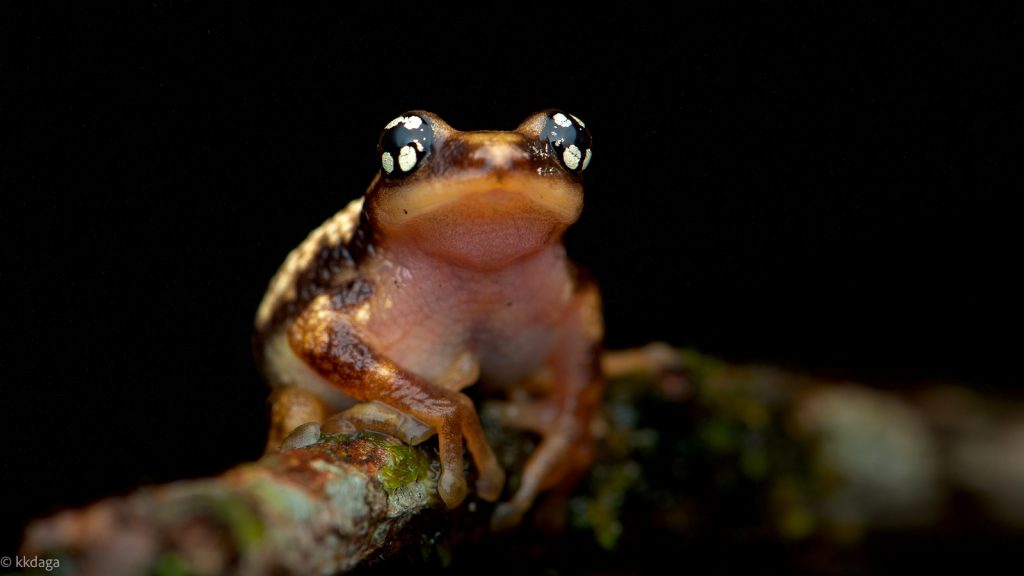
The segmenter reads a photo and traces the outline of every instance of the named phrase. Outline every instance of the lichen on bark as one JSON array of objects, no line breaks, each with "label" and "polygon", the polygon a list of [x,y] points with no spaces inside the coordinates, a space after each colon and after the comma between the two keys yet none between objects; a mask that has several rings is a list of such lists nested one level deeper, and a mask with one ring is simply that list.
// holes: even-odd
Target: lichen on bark
[{"label": "lichen on bark", "polygon": [[[1024,482],[1024,405],[983,396],[963,386],[928,386],[899,393],[844,381],[832,381],[769,366],[732,364],[690,351],[675,351],[662,346],[605,356],[605,371],[619,375],[608,382],[601,451],[589,475],[573,493],[553,491],[543,499],[519,537],[532,536],[556,552],[528,568],[579,570],[577,554],[582,549],[599,567],[611,569],[616,562],[684,553],[697,566],[700,554],[720,547],[758,549],[752,542],[806,554],[810,569],[875,532],[919,534],[930,526],[955,526],[957,495],[971,494],[990,522],[1011,532],[1024,525],[1024,503],[1019,488]],[[62,572],[78,574],[333,574],[364,566],[403,549],[402,561],[438,558],[442,564],[467,556],[508,567],[524,565],[520,549],[487,533],[491,504],[471,498],[456,510],[447,510],[435,492],[439,466],[433,441],[411,447],[387,436],[365,432],[353,435],[320,435],[314,443],[243,464],[217,477],[146,488],[30,524],[22,553],[60,559]],[[513,489],[536,437],[497,427],[484,406],[480,416]],[[565,519],[569,515],[569,545],[533,528]],[[650,541],[675,542],[666,551],[650,550]],[[475,542],[469,551],[450,545],[461,541]],[[575,553],[559,556],[557,546]]]}]

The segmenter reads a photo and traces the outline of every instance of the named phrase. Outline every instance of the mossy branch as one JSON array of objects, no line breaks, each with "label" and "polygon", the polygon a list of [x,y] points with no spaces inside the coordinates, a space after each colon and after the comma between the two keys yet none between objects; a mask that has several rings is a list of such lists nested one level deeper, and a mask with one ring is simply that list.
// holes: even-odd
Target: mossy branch
[{"label": "mossy branch", "polygon": [[218,477],[142,489],[126,497],[108,499],[81,510],[69,511],[31,525],[26,535],[25,552],[56,557],[68,573],[113,575],[126,574],[330,574],[349,570],[368,557],[379,556],[410,540],[402,531],[416,515],[442,506],[436,493],[437,461],[426,448],[410,447],[382,435],[365,433],[352,436],[325,436],[313,445],[267,456],[258,462],[241,465]]},{"label": "mossy branch", "polygon": [[[960,386],[927,386],[899,394],[850,383],[821,380],[767,366],[732,365],[692,352],[653,347],[605,356],[605,371],[620,376],[610,381],[605,406],[607,424],[602,450],[590,476],[567,504],[575,526],[587,531],[595,549],[645,550],[642,535],[658,526],[675,543],[755,533],[773,541],[845,546],[874,530],[914,530],[950,519],[954,492],[974,494],[982,512],[1008,528],[1024,526],[1024,467],[1024,406],[982,396]],[[446,511],[435,490],[439,464],[430,446],[411,447],[383,435],[364,433],[352,436],[322,435],[316,443],[243,464],[218,477],[152,487],[34,522],[26,532],[23,554],[58,559],[63,573],[88,574],[333,574],[363,566],[403,547],[430,546],[438,532],[461,526],[454,538],[486,532],[491,506],[471,500],[454,511]],[[515,471],[529,453],[533,439],[491,426],[487,431],[515,486]],[[644,526],[623,526],[623,510]]]}]

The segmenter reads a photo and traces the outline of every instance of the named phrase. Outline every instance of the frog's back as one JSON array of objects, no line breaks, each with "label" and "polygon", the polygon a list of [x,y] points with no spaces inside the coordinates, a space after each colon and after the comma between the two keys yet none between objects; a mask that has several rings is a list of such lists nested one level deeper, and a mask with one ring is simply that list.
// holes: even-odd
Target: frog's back
[{"label": "frog's back", "polygon": [[255,321],[257,348],[289,318],[293,316],[310,300],[327,289],[342,284],[354,276],[356,267],[356,251],[352,245],[359,223],[363,205],[363,197],[353,201],[317,228],[296,248],[290,252],[270,282],[258,309]]},{"label": "frog's back", "polygon": [[359,226],[362,213],[363,197],[353,201],[313,231],[298,247],[291,251],[270,282],[256,315],[253,348],[258,365],[271,385],[276,388],[296,386],[316,392],[327,405],[339,410],[351,404],[351,400],[297,357],[289,344],[287,325],[315,297],[356,277],[359,256],[363,251]]}]

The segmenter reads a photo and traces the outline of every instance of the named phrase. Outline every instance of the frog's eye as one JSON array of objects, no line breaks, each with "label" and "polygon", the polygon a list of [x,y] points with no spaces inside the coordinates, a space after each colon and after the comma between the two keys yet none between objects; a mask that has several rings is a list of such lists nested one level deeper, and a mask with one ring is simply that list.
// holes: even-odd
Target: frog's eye
[{"label": "frog's eye", "polygon": [[584,123],[573,115],[554,110],[547,114],[547,118],[541,136],[542,140],[546,141],[566,169],[572,173],[579,175],[589,166],[592,154],[592,138]]},{"label": "frog's eye", "polygon": [[411,173],[421,165],[432,149],[434,138],[433,128],[425,117],[412,113],[407,113],[394,119],[386,125],[378,143],[377,150],[384,176],[390,178],[399,178]]}]

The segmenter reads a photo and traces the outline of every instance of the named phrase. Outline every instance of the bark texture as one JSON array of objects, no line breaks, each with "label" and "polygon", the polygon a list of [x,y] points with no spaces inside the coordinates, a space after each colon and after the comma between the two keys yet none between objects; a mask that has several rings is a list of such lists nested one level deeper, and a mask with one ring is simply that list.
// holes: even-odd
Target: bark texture
[{"label": "bark texture", "polygon": [[[658,346],[607,355],[603,365],[611,377],[606,398],[603,449],[590,475],[573,494],[555,492],[528,522],[552,525],[567,517],[578,536],[569,546],[603,562],[593,568],[614,566],[616,555],[657,557],[649,549],[651,541],[672,542],[671,553],[700,555],[704,541],[741,550],[753,541],[786,547],[809,558],[786,566],[813,570],[872,533],[938,534],[954,540],[967,496],[972,519],[980,515],[1002,535],[1024,528],[1024,409],[1021,405],[954,385],[920,385],[891,392],[850,382],[825,380],[768,366],[733,365],[697,353]],[[218,477],[152,487],[36,521],[27,528],[23,554],[59,559],[61,572],[76,574],[334,574],[370,564],[400,549],[427,552],[448,546],[439,540],[485,539],[492,505],[471,499],[454,511],[446,511],[435,491],[439,465],[431,442],[412,448],[388,436],[365,433],[354,435],[321,435],[316,442],[239,466]],[[495,427],[486,407],[480,409],[483,423],[514,488],[517,473],[536,439]],[[488,563],[521,560],[510,546],[473,545]]]}]

